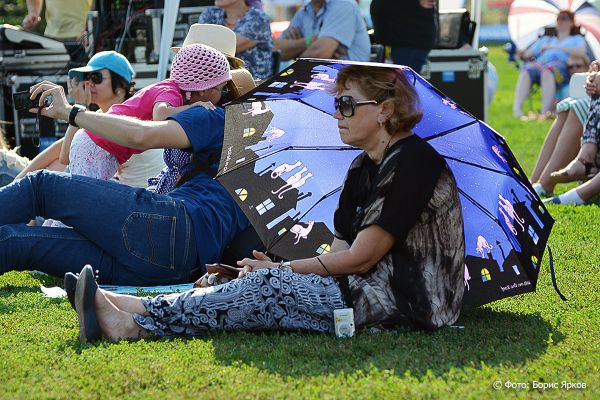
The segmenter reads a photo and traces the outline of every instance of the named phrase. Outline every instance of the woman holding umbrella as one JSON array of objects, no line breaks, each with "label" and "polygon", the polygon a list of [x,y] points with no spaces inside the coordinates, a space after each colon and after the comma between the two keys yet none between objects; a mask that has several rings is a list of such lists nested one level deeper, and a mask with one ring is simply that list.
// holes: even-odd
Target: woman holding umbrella
[{"label": "woman holding umbrella", "polygon": [[255,259],[244,259],[239,262],[239,279],[210,289],[193,289],[185,293],[146,298],[118,295],[98,289],[90,267],[84,268],[77,283],[75,297],[80,327],[80,340],[93,340],[103,336],[114,339],[148,337],[197,336],[209,330],[306,330],[330,333],[334,331],[334,309],[353,307],[356,326],[406,326],[418,329],[431,330],[454,323],[459,316],[464,288],[463,275],[465,249],[461,208],[455,180],[444,160],[429,144],[413,134],[412,129],[421,118],[417,95],[402,71],[363,66],[350,66],[340,71],[336,85],[335,113],[342,141],[365,150],[353,162],[348,172],[335,217],[336,238],[330,252],[317,257],[276,263],[260,252],[254,252]]}]

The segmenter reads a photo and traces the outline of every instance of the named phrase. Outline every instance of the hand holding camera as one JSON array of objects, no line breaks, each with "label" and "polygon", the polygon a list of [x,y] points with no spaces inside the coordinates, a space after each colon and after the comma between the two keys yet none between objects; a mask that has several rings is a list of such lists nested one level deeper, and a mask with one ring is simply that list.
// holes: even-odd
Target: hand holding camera
[{"label": "hand holding camera", "polygon": [[63,87],[54,83],[48,81],[44,81],[35,85],[30,88],[30,99],[35,99],[33,107],[30,107],[30,111],[37,113],[40,102],[42,106],[40,110],[41,115],[56,119],[57,118],[68,120],[70,110],[71,106],[66,98]]},{"label": "hand holding camera", "polygon": [[[31,93],[28,91],[22,91],[20,92],[15,92],[13,95],[13,103],[15,110],[19,111],[32,109],[38,107],[39,101],[41,96],[38,96],[33,100],[30,99]],[[46,107],[51,103],[51,99],[46,99],[44,103]]]}]

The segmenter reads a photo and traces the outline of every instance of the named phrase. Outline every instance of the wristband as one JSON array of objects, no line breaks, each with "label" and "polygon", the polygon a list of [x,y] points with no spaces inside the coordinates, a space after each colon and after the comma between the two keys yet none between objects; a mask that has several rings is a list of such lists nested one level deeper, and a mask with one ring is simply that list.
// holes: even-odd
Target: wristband
[{"label": "wristband", "polygon": [[291,266],[291,261],[286,261],[282,260],[279,264],[278,269],[283,270],[288,270],[292,272],[293,272],[293,268]]},{"label": "wristband", "polygon": [[75,121],[76,115],[80,112],[84,111],[87,109],[85,107],[77,104],[74,104],[69,114],[68,121],[70,125],[79,128]]},{"label": "wristband", "polygon": [[305,42],[307,49],[310,45],[312,36],[311,38],[310,34],[309,36],[306,36],[305,38]]}]

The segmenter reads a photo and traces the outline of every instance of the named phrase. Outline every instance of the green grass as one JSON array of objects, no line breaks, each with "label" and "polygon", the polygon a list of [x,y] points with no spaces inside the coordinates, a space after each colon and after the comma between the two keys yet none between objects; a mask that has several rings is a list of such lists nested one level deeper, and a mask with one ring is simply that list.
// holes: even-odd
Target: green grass
[{"label": "green grass", "polygon": [[[556,223],[549,242],[553,249],[559,286],[570,301],[563,303],[552,289],[546,253],[536,292],[499,301],[483,307],[465,310],[458,323],[465,328],[446,328],[432,334],[404,331],[381,333],[362,332],[352,339],[342,340],[324,335],[298,334],[254,334],[242,333],[211,335],[202,339],[142,341],[78,345],[76,316],[66,301],[42,298],[38,285],[57,285],[60,281],[23,272],[0,275],[0,398],[196,398],[200,399],[269,398],[392,398],[502,398],[506,397],[599,398],[600,326],[600,251],[596,245],[600,224],[600,210],[596,204],[578,207],[549,206]],[[522,122],[511,117],[512,94],[517,72],[500,48],[492,48],[490,55],[501,77],[499,90],[490,111],[490,124],[504,135],[525,170],[530,172],[550,122]],[[588,388],[582,390],[551,389],[544,391],[531,388],[533,382],[584,382]],[[528,383],[529,389],[492,388],[495,381]]]}]

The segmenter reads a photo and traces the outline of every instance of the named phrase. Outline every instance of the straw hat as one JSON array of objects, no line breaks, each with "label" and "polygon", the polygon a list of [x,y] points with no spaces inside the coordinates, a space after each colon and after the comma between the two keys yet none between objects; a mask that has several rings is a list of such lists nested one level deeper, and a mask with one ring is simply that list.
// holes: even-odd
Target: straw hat
[{"label": "straw hat", "polygon": [[222,25],[210,24],[200,24],[196,23],[191,25],[189,30],[181,47],[172,47],[171,50],[176,53],[183,47],[192,44],[203,44],[214,48],[226,55],[228,59],[232,61],[237,69],[245,63],[243,61],[235,56],[236,44],[236,35],[232,30]]},{"label": "straw hat", "polygon": [[231,69],[231,79],[235,85],[238,91],[240,96],[245,94],[256,87],[255,81],[249,71],[243,68],[237,69]]}]

